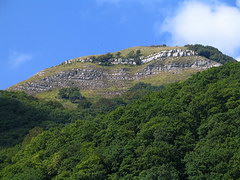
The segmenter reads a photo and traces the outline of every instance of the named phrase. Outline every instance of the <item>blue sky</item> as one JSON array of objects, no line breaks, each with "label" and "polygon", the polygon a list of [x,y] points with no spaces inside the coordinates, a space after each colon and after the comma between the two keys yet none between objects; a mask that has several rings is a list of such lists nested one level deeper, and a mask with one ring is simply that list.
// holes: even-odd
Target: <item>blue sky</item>
[{"label": "blue sky", "polygon": [[226,53],[236,58],[240,57],[240,1],[230,0],[43,0],[39,1],[35,0],[0,0],[0,83],[0,89],[4,89],[19,82],[28,78],[43,69],[59,64],[65,60],[85,55],[100,54],[116,51],[133,46],[161,44],[174,45],[180,45],[200,43],[214,46]]}]

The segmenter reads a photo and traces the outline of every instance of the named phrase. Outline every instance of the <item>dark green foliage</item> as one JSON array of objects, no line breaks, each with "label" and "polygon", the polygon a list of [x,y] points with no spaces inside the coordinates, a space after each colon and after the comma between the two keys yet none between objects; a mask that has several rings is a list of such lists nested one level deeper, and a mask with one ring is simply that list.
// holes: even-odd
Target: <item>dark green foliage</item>
[{"label": "dark green foliage", "polygon": [[108,52],[107,54],[96,56],[89,57],[94,61],[92,62],[96,62],[100,64],[100,65],[107,66],[111,65],[110,59],[114,58],[113,57],[113,54],[109,53]]},{"label": "dark green foliage", "polygon": [[202,56],[214,61],[224,64],[228,62],[236,62],[236,60],[231,57],[224,54],[218,50],[218,49],[211,46],[205,46],[198,44],[194,45],[188,45],[184,46],[189,48],[189,49],[194,51],[198,53],[199,56]]},{"label": "dark green foliage", "polygon": [[111,111],[115,109],[119,106],[125,106],[126,104],[126,102],[122,100],[124,99],[118,98],[109,99],[105,98],[100,98],[98,101],[93,104],[91,109],[98,114],[103,114],[104,112],[104,114]]},{"label": "dark green foliage", "polygon": [[68,123],[72,121],[71,116],[72,118],[71,112],[67,112],[60,103],[51,101],[41,101],[31,96],[29,96],[22,92],[14,92],[0,91],[1,95],[0,100],[0,147],[11,146],[21,142],[30,129],[37,127],[48,128],[56,126],[62,124]]},{"label": "dark green foliage", "polygon": [[128,90],[123,96],[124,100],[129,103],[133,102],[135,100],[139,99],[145,95],[150,93],[152,92],[156,92],[161,90],[165,87],[163,86],[154,86],[148,83],[145,83],[141,82],[136,84]]},{"label": "dark green foliage", "polygon": [[143,90],[154,91],[158,91],[162,89],[163,88],[165,87],[163,86],[154,86],[148,83],[145,83],[141,82],[139,83],[138,83],[129,89],[129,91],[138,91]]},{"label": "dark green foliage", "polygon": [[165,44],[161,44],[163,45],[152,45],[149,47],[166,47],[168,45]]},{"label": "dark green foliage", "polygon": [[115,56],[112,55],[114,54],[109,53],[102,55],[97,56],[93,56],[89,57],[94,61],[92,62],[99,63],[101,65],[106,66],[110,66],[111,64],[111,59],[114,58],[121,58],[134,59],[134,62],[138,65],[142,64],[141,63],[141,59],[140,58],[142,55],[141,50],[138,50],[134,51],[130,51],[126,57],[122,57],[121,54],[121,52],[117,52]]},{"label": "dark green foliage", "polygon": [[58,94],[60,98],[67,99],[71,101],[73,103],[77,103],[78,105],[78,109],[81,110],[87,109],[93,113],[94,114],[100,114],[108,112],[113,110],[119,106],[123,106],[127,104],[126,103],[122,98],[114,98],[110,99],[106,98],[101,98],[95,102],[93,103],[89,101],[90,100],[83,96],[82,96],[79,89],[77,88],[64,88],[60,89]]},{"label": "dark green foliage", "polygon": [[117,52],[116,54],[116,58],[121,58],[122,56],[121,57],[121,52]]},{"label": "dark green foliage", "polygon": [[134,58],[135,56],[135,52],[133,50],[128,53],[126,58]]},{"label": "dark green foliage", "polygon": [[88,100],[85,98],[81,99],[78,103],[78,108],[88,109],[89,108],[92,106],[92,103]]},{"label": "dark green foliage", "polygon": [[[37,130],[32,132],[34,137],[30,136],[23,146],[0,150],[0,179],[15,179],[23,178],[30,179],[35,175],[41,179],[99,179],[173,179],[239,179],[240,175],[240,88],[240,63],[229,63],[221,67],[211,69],[195,75],[185,82],[171,84],[160,91],[151,93],[133,103],[118,108],[108,113],[103,113],[95,118],[77,121],[62,128],[55,128],[41,133]],[[114,103],[105,99],[101,99],[94,106],[110,111]],[[150,86],[145,84],[139,84],[140,88]]]},{"label": "dark green foliage", "polygon": [[142,63],[140,58],[142,55],[141,50],[137,50],[135,53],[134,62],[135,60],[136,65],[140,65]]},{"label": "dark green foliage", "polygon": [[130,59],[134,59],[134,61],[136,64],[137,65],[143,64],[142,63],[140,58],[142,55],[141,50],[137,49],[139,50],[133,51],[133,50],[129,52],[126,58]]},{"label": "dark green foliage", "polygon": [[81,100],[85,98],[81,95],[79,88],[62,88],[61,90],[60,88],[58,95],[59,97],[64,99],[68,99],[72,102],[79,102],[77,101]]}]

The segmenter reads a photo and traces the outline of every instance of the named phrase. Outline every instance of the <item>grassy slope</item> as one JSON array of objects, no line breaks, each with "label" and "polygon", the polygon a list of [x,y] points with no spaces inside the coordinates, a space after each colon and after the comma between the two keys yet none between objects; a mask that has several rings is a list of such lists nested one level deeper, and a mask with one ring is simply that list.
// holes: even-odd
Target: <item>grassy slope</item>
[{"label": "grassy slope", "polygon": [[[121,51],[120,51],[122,56],[126,56],[129,52],[133,50],[134,51],[138,50],[139,48],[141,51],[141,52],[144,56],[148,56],[148,55],[156,53],[162,51],[174,49],[187,49],[187,47],[154,47],[142,46],[138,46],[136,47],[128,48]],[[116,52],[112,54],[118,53]]]},{"label": "grassy slope", "polygon": [[[155,75],[149,76],[140,80],[130,81],[123,81],[124,86],[123,84],[122,88],[117,87],[115,82],[108,82],[112,84],[111,88],[106,89],[94,90],[89,90],[81,91],[83,95],[91,99],[94,101],[99,98],[106,92],[121,92],[125,91],[130,87],[131,87],[137,83],[141,82],[150,83],[153,85],[163,85],[174,82],[184,80],[200,70],[194,69],[190,70],[185,70],[178,73],[168,72],[163,72],[159,74]],[[108,73],[112,73],[118,69],[124,68],[127,69],[130,74],[134,74],[140,71],[148,65],[155,62],[154,61],[138,66],[123,65],[105,66],[101,66],[97,64],[76,62],[69,64],[63,64],[46,69],[26,80],[17,84],[13,87],[29,82],[35,81],[55,74],[59,72],[64,71],[75,69],[84,69],[82,68],[91,69],[100,69]],[[181,49],[186,49],[186,47],[142,47],[134,47],[126,49],[120,51],[122,56],[126,56],[130,51],[140,49],[143,55],[146,56],[165,50],[176,49],[176,48]],[[57,97],[58,89],[53,89],[53,90],[37,94],[36,97],[43,99],[50,99],[59,101],[67,108],[76,108],[76,106],[68,101],[60,100]],[[192,57],[182,57],[180,58],[169,58],[165,60],[165,63],[173,63],[181,61],[181,62],[188,63],[196,59]],[[104,95],[106,97],[111,97],[111,95],[107,94],[109,95]],[[198,57],[198,59],[205,59],[202,57]],[[90,56],[80,57],[85,58]],[[114,54],[117,52],[113,53]]]},{"label": "grassy slope", "polygon": [[[94,102],[103,96],[104,92],[115,92],[124,91],[128,90],[129,87],[131,87],[140,82],[149,83],[153,85],[164,85],[175,82],[184,80],[188,78],[192,75],[199,71],[197,70],[191,69],[189,70],[185,70],[180,73],[167,72],[163,72],[163,73],[149,77],[141,79],[141,80],[129,82],[127,86],[122,88],[122,89],[112,87],[107,89],[93,90],[82,90],[81,92],[85,97],[89,98],[89,100]],[[59,89],[53,89],[53,90],[37,94],[36,97],[43,99],[56,100],[63,104],[65,108],[76,108],[76,105],[68,101],[60,99],[57,98]],[[108,94],[107,94],[103,97],[109,98],[112,96]]]},{"label": "grassy slope", "polygon": [[[144,55],[142,56],[146,56],[162,51],[176,49],[189,49],[186,47],[179,47],[175,46],[171,47],[167,46],[168,47],[158,47],[142,46],[135,46],[137,47],[133,47],[122,50],[115,52],[111,53],[114,55],[118,52],[121,52],[121,54],[123,57],[128,55],[127,54],[131,51],[135,51],[139,49],[140,49],[142,54]],[[89,56],[84,56],[76,58],[73,59],[80,59],[80,58],[82,59],[87,58],[93,56],[91,55]],[[96,56],[100,56],[98,55],[93,55]]]},{"label": "grassy slope", "polygon": [[[46,77],[53,75],[56,73],[73,69],[82,68],[100,68],[106,70],[113,70],[116,68],[127,67],[124,65],[118,65],[107,67],[106,67],[91,63],[87,63],[75,62],[74,63],[68,64],[63,64],[48,68],[35,75],[30,78],[15,85],[12,87],[15,87],[22,84],[40,79]],[[137,46],[139,47],[134,47],[126,49],[120,51],[122,56],[126,56],[130,51],[140,49],[143,55],[146,56],[147,56],[154,53],[166,50],[177,49],[175,48],[182,49],[188,49],[185,47],[153,47]],[[134,70],[136,70],[142,66],[133,66],[129,69]],[[81,58],[82,59],[89,57],[91,56],[82,56],[84,57],[75,58],[76,60]],[[114,54],[118,53],[116,52],[112,53]]]}]

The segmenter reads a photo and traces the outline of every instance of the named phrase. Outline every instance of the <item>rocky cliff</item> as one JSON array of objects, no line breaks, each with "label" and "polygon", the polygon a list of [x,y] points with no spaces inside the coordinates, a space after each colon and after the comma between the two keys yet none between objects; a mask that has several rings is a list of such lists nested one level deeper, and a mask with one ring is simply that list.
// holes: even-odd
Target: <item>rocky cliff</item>
[{"label": "rocky cliff", "polygon": [[[171,50],[166,50],[151,54],[147,56],[140,56],[139,59],[140,59],[142,64],[150,62],[157,59],[160,59],[174,57],[180,57],[193,56],[197,56],[197,53],[191,50],[185,49],[169,49]],[[118,58],[114,57],[116,58],[111,58],[107,61],[111,62],[109,63],[115,65],[121,64],[128,65],[136,65],[134,58],[128,58],[124,57]],[[81,58],[77,58],[64,61],[62,64],[70,64],[76,62],[94,62],[93,58],[92,57],[94,56],[90,56],[90,57]]]},{"label": "rocky cliff", "polygon": [[[10,88],[12,90],[18,90],[25,91],[30,94],[34,94],[48,91],[53,89],[67,87],[78,87],[82,90],[107,90],[109,94],[118,94],[135,83],[143,80],[154,78],[161,78],[161,76],[166,76],[167,73],[177,76],[185,72],[190,70],[193,72],[201,71],[213,67],[222,65],[198,55],[194,52],[189,50],[173,49],[166,51],[162,51],[145,56],[140,57],[142,65],[135,65],[132,59],[113,58],[109,61],[115,65],[109,66],[102,66],[92,62],[91,57],[74,59],[66,61],[60,65],[40,72],[28,80]],[[109,91],[109,89],[113,89],[113,88],[118,90],[114,92]],[[103,94],[107,92],[102,91]],[[164,78],[168,80],[168,77]]]}]

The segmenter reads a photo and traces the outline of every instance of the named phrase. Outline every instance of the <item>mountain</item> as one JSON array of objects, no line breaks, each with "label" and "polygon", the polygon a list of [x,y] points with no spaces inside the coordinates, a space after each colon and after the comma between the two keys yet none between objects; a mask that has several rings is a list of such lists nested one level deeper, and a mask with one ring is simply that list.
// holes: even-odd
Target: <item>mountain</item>
[{"label": "mountain", "polygon": [[121,106],[110,112],[101,114],[94,118],[84,119],[80,117],[74,122],[61,127],[52,128],[41,132],[24,142],[13,147],[0,150],[0,179],[23,180],[43,180],[50,179],[54,180],[71,179],[97,180],[108,179],[171,179],[175,180],[182,179],[239,179],[240,175],[240,92],[240,63],[227,63],[219,67],[215,67],[196,74],[187,80],[167,85],[162,89],[144,96],[129,104]]},{"label": "mountain", "polygon": [[105,97],[120,95],[127,91],[131,87],[140,82],[150,83],[153,85],[162,85],[186,79],[197,72],[213,67],[217,67],[227,62],[237,61],[225,55],[216,49],[212,49],[208,46],[190,45],[183,47],[168,47],[163,45],[161,46],[145,46],[129,48],[124,50],[113,53],[108,53],[103,55],[87,56],[68,60],[56,66],[44,70],[38,73],[29,79],[9,88],[9,90],[20,90],[39,97],[56,96],[59,89],[69,87],[78,87],[85,96],[90,97],[96,96]]}]

